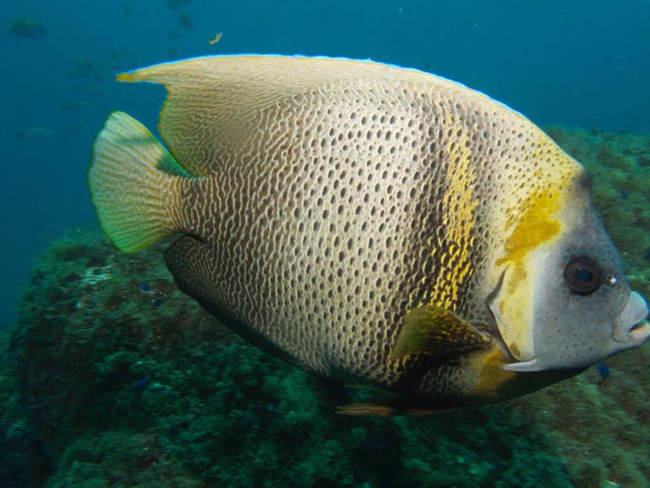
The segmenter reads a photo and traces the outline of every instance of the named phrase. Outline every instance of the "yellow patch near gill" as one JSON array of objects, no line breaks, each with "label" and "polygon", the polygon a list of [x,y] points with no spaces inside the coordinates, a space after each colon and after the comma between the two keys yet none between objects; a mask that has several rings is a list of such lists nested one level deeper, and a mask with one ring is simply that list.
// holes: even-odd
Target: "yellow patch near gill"
[{"label": "yellow patch near gill", "polygon": [[519,215],[511,216],[506,226],[506,231],[516,223],[516,227],[511,232],[504,245],[505,255],[496,260],[496,264],[500,265],[509,262],[515,265],[515,270],[510,277],[508,285],[508,292],[513,293],[518,283],[526,277],[526,270],[524,266],[525,259],[528,254],[542,244],[550,240],[558,234],[561,226],[557,220],[552,219],[552,215],[559,209],[559,191],[550,195],[546,194],[541,195],[533,193],[519,207]]},{"label": "yellow patch near gill", "polygon": [[496,266],[507,265],[502,291],[497,303],[497,310],[494,310],[503,339],[513,356],[521,361],[530,360],[534,354],[532,323],[534,300],[534,277],[530,274],[536,272],[528,261],[529,255],[542,245],[554,240],[561,230],[561,223],[552,216],[559,210],[561,194],[558,188],[546,188],[543,193],[539,190],[533,192],[522,202],[511,210],[505,229],[509,234],[504,243],[504,255],[497,259]]},{"label": "yellow patch near gill", "polygon": [[473,243],[471,232],[475,222],[474,212],[478,203],[474,197],[474,186],[476,175],[470,159],[470,152],[465,143],[467,138],[464,133],[460,140],[452,141],[447,145],[447,153],[450,162],[445,179],[448,184],[442,198],[446,246],[434,245],[434,252],[440,254],[438,260],[445,268],[443,273],[435,284],[430,293],[429,305],[434,305],[453,311],[458,301],[459,288],[472,273],[472,267],[470,251]]}]

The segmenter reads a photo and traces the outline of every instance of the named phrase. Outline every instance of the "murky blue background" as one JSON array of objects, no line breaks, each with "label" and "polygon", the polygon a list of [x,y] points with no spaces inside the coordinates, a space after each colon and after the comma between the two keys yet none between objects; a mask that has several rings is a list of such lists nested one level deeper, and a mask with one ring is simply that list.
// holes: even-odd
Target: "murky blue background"
[{"label": "murky blue background", "polygon": [[[423,69],[462,82],[512,106],[540,125],[555,124],[620,131],[650,131],[650,0],[592,1],[492,0],[428,1],[277,0],[227,2],[194,0],[179,10],[170,8],[180,0],[68,0],[52,1],[24,0],[0,4],[1,87],[0,143],[3,150],[0,192],[2,235],[0,242],[0,328],[11,323],[19,290],[26,280],[33,259],[53,236],[61,235],[63,228],[97,225],[84,181],[93,137],[110,110],[125,110],[153,128],[165,91],[159,86],[118,84],[112,80],[115,72],[177,58],[222,53],[273,53],[341,56],[372,59]],[[7,30],[15,19],[28,16],[37,19],[49,30],[40,40],[16,37]],[[206,44],[218,31],[224,34],[217,45]]]}]

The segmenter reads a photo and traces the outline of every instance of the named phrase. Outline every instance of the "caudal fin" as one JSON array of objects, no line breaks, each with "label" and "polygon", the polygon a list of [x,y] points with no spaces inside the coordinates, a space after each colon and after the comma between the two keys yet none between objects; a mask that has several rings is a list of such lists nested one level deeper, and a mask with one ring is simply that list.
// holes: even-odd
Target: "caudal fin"
[{"label": "caudal fin", "polygon": [[136,252],[181,230],[180,207],[181,184],[194,177],[186,172],[144,126],[125,112],[112,112],[94,142],[92,159],[88,174],[90,192],[102,229],[122,252]]}]

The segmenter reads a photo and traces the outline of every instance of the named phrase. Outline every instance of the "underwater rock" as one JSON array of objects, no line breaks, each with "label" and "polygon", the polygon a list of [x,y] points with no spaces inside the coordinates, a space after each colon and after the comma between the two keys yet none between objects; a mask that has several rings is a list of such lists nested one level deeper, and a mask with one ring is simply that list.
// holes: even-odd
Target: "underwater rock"
[{"label": "underwater rock", "polygon": [[16,37],[30,39],[39,39],[44,37],[47,33],[47,28],[37,19],[30,17],[23,17],[14,20],[8,30],[10,34]]}]

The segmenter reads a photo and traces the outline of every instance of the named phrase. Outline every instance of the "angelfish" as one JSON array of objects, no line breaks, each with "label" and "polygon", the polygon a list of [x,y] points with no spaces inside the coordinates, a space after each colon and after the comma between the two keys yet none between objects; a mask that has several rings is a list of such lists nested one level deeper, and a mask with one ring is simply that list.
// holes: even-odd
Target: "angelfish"
[{"label": "angelfish", "polygon": [[112,112],[95,140],[89,176],[90,192],[102,227],[120,251],[134,252],[173,236],[164,258],[178,286],[225,324],[254,343],[309,372],[385,392],[372,402],[344,406],[339,411],[350,414],[426,413],[494,402],[522,395],[571,376],[615,353],[644,344],[650,335],[647,304],[626,282],[619,255],[592,206],[589,177],[585,169],[524,116],[474,90],[434,75],[374,62],[342,59],[248,55],[204,57],[157,65],[118,75],[118,81],[163,83],[169,92],[158,125],[165,147],[142,124],[123,112]]}]

